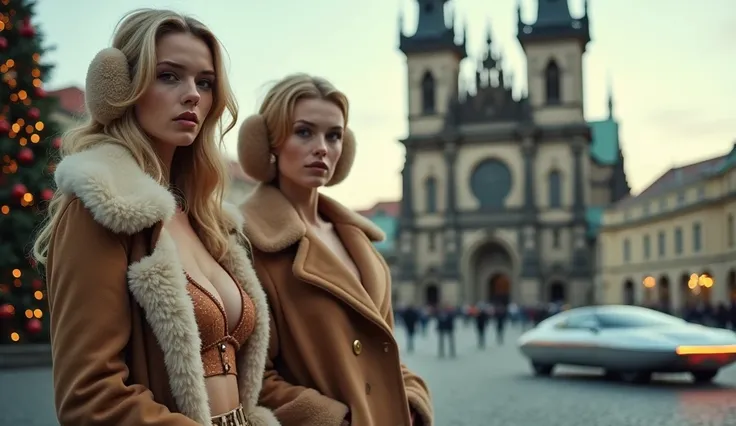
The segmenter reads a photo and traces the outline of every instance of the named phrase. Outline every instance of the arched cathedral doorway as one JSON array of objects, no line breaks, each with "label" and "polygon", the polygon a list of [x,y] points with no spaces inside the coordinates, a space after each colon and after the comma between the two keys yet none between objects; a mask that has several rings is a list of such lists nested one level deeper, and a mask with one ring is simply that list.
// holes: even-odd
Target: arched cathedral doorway
[{"label": "arched cathedral doorway", "polygon": [[488,297],[487,302],[494,304],[506,304],[510,303],[511,280],[507,274],[503,273],[497,273],[488,278]]},{"label": "arched cathedral doorway", "polygon": [[437,284],[431,283],[426,286],[425,291],[425,304],[429,306],[437,306],[439,302],[440,298],[440,292],[439,288]]},{"label": "arched cathedral doorway", "polygon": [[508,303],[513,299],[514,289],[514,264],[512,255],[503,244],[496,242],[488,242],[477,248],[472,254],[470,260],[470,286],[466,290],[467,303],[489,302],[494,303]]}]

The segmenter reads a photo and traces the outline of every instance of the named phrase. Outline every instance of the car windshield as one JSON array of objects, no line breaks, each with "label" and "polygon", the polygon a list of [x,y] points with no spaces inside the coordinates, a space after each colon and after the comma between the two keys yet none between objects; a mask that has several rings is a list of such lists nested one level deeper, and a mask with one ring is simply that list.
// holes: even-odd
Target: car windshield
[{"label": "car windshield", "polygon": [[681,325],[685,321],[679,318],[652,310],[646,309],[622,309],[614,311],[600,311],[596,315],[601,326],[605,328],[649,327],[656,326],[662,326]]}]

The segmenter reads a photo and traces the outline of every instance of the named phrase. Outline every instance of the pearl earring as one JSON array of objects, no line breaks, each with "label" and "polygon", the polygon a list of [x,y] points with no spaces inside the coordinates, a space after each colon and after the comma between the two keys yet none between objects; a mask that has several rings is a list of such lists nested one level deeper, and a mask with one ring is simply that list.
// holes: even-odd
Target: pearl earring
[{"label": "pearl earring", "polygon": [[276,157],[273,153],[272,155],[271,153],[269,161],[271,163],[269,164],[274,164],[276,161]]}]

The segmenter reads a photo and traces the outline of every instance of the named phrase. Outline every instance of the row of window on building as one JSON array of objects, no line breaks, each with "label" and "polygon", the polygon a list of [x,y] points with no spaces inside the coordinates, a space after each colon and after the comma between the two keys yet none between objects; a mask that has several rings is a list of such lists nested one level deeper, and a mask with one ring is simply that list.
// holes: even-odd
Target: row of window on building
[{"label": "row of window on building", "polygon": [[[699,221],[692,224],[691,240],[692,244],[692,253],[699,253],[703,248],[702,225]],[[680,226],[674,227],[674,255],[680,255],[684,254],[685,240],[683,228]],[[736,242],[736,233],[734,229],[734,219],[733,214],[728,214],[726,221],[727,243],[727,248],[733,248]],[[667,257],[667,232],[661,229],[657,234],[657,254],[659,258]],[[652,237],[649,233],[642,236],[643,260],[648,260],[652,258]],[[623,240],[623,258],[626,263],[631,262],[632,258],[631,239],[627,238]]]}]

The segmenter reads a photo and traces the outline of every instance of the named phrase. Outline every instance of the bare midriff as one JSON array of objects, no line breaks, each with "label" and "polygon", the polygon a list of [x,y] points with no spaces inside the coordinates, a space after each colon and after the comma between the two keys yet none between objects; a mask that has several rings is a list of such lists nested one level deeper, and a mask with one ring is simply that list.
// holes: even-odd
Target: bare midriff
[{"label": "bare midriff", "polygon": [[239,390],[237,376],[231,375],[220,375],[206,378],[205,383],[206,388],[209,399],[210,412],[214,416],[228,412],[238,407],[240,403],[239,396]]}]

